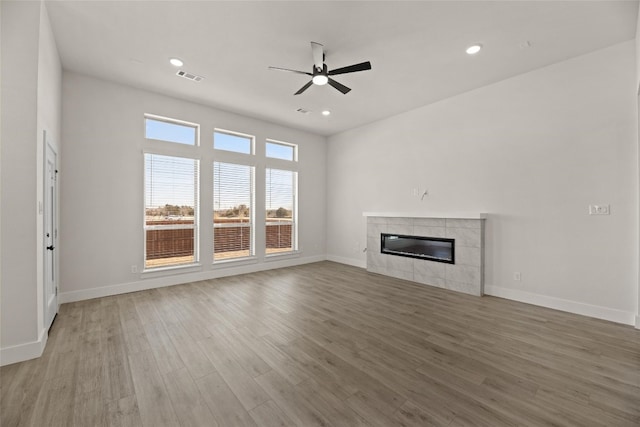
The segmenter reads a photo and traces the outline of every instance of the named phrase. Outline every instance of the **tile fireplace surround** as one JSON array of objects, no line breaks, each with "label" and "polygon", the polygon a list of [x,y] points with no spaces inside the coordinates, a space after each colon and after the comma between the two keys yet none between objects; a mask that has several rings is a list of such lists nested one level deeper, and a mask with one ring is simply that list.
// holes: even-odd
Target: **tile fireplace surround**
[{"label": "tile fireplace surround", "polygon": [[[483,296],[484,276],[484,233],[486,214],[456,214],[438,215],[366,212],[362,215],[367,216],[367,271],[478,296]],[[422,259],[418,259],[381,253],[381,233],[455,239],[455,264],[448,264]]]}]

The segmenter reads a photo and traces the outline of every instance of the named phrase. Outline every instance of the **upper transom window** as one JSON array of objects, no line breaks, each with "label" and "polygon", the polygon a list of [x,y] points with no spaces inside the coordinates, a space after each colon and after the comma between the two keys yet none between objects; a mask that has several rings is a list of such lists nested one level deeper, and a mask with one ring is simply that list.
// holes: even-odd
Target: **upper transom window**
[{"label": "upper transom window", "polygon": [[227,131],[215,130],[213,143],[214,149],[235,152],[245,154],[253,154],[254,137],[251,136]]},{"label": "upper transom window", "polygon": [[296,145],[271,140],[267,140],[266,145],[266,157],[291,161],[297,161],[297,154]]},{"label": "upper transom window", "polygon": [[157,116],[145,115],[145,138],[150,139],[159,140],[195,146],[198,140],[198,130],[199,126],[195,124]]}]

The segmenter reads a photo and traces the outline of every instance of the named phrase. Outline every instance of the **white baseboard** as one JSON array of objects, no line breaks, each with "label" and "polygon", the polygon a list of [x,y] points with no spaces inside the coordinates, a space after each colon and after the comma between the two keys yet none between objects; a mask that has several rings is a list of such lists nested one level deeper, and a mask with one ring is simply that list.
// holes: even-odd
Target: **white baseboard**
[{"label": "white baseboard", "polygon": [[271,258],[268,262],[245,265],[233,266],[212,270],[157,277],[126,283],[96,288],[65,292],[59,293],[58,300],[60,304],[85,300],[163,287],[198,281],[230,276],[293,266],[323,261],[327,259],[324,255],[315,256],[300,258],[290,258],[279,260]]},{"label": "white baseboard", "polygon": [[47,343],[48,335],[48,331],[44,330],[37,341],[31,342],[3,348],[0,349],[0,366],[10,365],[11,364],[37,358],[41,356]]},{"label": "white baseboard", "polygon": [[640,315],[636,315],[638,316],[635,316],[635,327],[636,329],[640,329]]},{"label": "white baseboard", "polygon": [[366,261],[364,261],[348,258],[332,255],[327,255],[326,260],[331,261],[356,267],[366,269]]},{"label": "white baseboard", "polygon": [[511,289],[495,286],[489,286],[485,284],[484,291],[485,295],[489,295],[522,302],[549,308],[596,318],[629,325],[634,325],[634,316],[636,328],[640,328],[638,318],[635,313],[599,306],[537,294],[529,293],[524,291]]}]

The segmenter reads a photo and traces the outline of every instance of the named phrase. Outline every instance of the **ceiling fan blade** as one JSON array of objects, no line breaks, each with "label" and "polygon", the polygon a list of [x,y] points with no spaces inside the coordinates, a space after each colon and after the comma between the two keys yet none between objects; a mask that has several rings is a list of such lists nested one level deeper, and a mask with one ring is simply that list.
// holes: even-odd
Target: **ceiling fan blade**
[{"label": "ceiling fan blade", "polygon": [[328,84],[335,88],[344,94],[345,94],[352,90],[351,89],[345,86],[330,78],[328,80]]},{"label": "ceiling fan blade", "polygon": [[298,95],[301,94],[309,88],[313,83],[314,82],[310,81],[306,84],[295,93],[294,95]]},{"label": "ceiling fan blade", "polygon": [[270,65],[269,69],[276,70],[291,72],[299,74],[303,74],[305,75],[312,76],[312,74],[308,72],[305,72],[296,70],[286,69],[287,68],[271,67]]},{"label": "ceiling fan blade", "polygon": [[335,75],[356,72],[363,71],[371,69],[371,63],[368,61],[348,66],[329,71],[327,75]]},{"label": "ceiling fan blade", "polygon": [[323,69],[324,60],[324,56],[323,45],[315,42],[311,42],[312,54],[315,68],[321,70]]}]

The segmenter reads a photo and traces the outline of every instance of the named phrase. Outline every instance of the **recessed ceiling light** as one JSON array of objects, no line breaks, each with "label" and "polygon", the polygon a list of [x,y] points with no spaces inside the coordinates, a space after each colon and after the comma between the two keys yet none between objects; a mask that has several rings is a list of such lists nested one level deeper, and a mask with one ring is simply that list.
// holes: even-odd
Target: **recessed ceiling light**
[{"label": "recessed ceiling light", "polygon": [[174,66],[176,67],[180,67],[184,65],[183,61],[178,58],[170,58],[169,62]]},{"label": "recessed ceiling light", "polygon": [[324,116],[328,116],[332,113],[328,110],[323,110],[321,114]]},{"label": "recessed ceiling light", "polygon": [[472,55],[476,54],[482,49],[482,45],[480,44],[477,44],[470,46],[466,49],[466,53],[470,55]]}]

